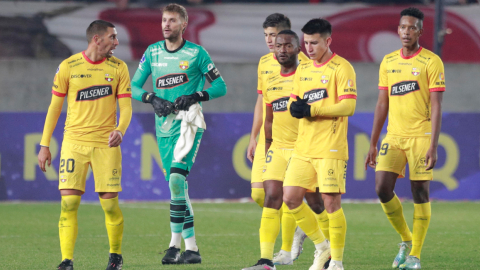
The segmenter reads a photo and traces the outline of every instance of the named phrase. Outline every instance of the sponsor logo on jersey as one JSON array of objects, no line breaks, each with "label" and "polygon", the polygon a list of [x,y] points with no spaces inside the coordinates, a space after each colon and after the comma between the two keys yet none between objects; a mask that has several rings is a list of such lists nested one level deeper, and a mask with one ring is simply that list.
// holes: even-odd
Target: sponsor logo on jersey
[{"label": "sponsor logo on jersey", "polygon": [[145,54],[143,54],[141,59],[140,60],[140,64],[143,64],[146,60]]},{"label": "sponsor logo on jersey", "polygon": [[112,86],[110,85],[97,85],[99,86],[94,86],[83,89],[78,91],[77,94],[76,101],[85,101],[96,100],[113,94]]},{"label": "sponsor logo on jersey", "polygon": [[314,79],[311,77],[300,77],[300,81],[311,81]]},{"label": "sponsor logo on jersey", "polygon": [[272,91],[283,90],[283,87],[271,87],[266,89],[268,90],[266,91]]},{"label": "sponsor logo on jersey", "polygon": [[314,89],[304,93],[303,99],[308,99],[307,103],[311,104],[312,103],[316,102],[325,98],[328,98],[328,94],[327,89]]},{"label": "sponsor logo on jersey", "polygon": [[90,78],[93,76],[90,74],[75,74],[71,75],[72,80],[74,78]]},{"label": "sponsor logo on jersey", "polygon": [[172,56],[170,57],[164,57],[164,59],[174,60],[178,59],[178,57],[174,57]]},{"label": "sponsor logo on jersey", "polygon": [[179,69],[186,70],[189,68],[189,62],[187,61],[180,61],[179,67],[181,68]]},{"label": "sponsor logo on jersey", "polygon": [[114,79],[114,77],[109,74],[105,74],[105,80],[109,82],[113,81]]},{"label": "sponsor logo on jersey", "polygon": [[270,74],[274,72],[272,71],[261,71],[262,76],[264,74]]},{"label": "sponsor logo on jersey", "polygon": [[189,52],[185,50],[182,50],[181,52],[188,55],[193,57],[195,55],[191,52]]},{"label": "sponsor logo on jersey", "polygon": [[288,110],[288,102],[290,97],[284,97],[279,99],[278,99],[272,102],[272,108],[274,112],[284,112]]},{"label": "sponsor logo on jersey", "polygon": [[414,76],[418,76],[420,73],[420,69],[418,68],[412,68],[412,73]]},{"label": "sponsor logo on jersey", "polygon": [[420,89],[417,81],[403,81],[392,85],[391,90],[391,96],[401,96]]},{"label": "sponsor logo on jersey", "polygon": [[86,70],[90,71],[103,71],[103,69],[99,68],[90,68]]},{"label": "sponsor logo on jersey", "polygon": [[53,83],[53,87],[57,89],[58,89],[58,85],[54,84]]},{"label": "sponsor logo on jersey", "polygon": [[175,74],[170,74],[160,77],[156,79],[156,85],[157,89],[163,89],[172,88],[186,83],[189,81],[188,77],[186,73],[173,73]]},{"label": "sponsor logo on jersey", "polygon": [[167,67],[168,65],[168,63],[152,63],[152,66],[159,67]]},{"label": "sponsor logo on jersey", "polygon": [[328,175],[331,176],[335,175],[334,174],[334,170],[333,169],[329,169],[328,171]]},{"label": "sponsor logo on jersey", "polygon": [[399,69],[394,69],[390,70],[387,70],[387,73],[401,73],[401,70]]},{"label": "sponsor logo on jersey", "polygon": [[56,74],[58,74],[60,67],[59,65],[56,71]]},{"label": "sponsor logo on jersey", "polygon": [[398,65],[412,65],[412,63],[405,63],[402,62],[398,63]]},{"label": "sponsor logo on jersey", "polygon": [[352,79],[349,79],[347,83],[349,87],[354,87],[354,83]]},{"label": "sponsor logo on jersey", "polygon": [[445,78],[444,77],[444,73],[440,73],[439,75],[439,79],[443,81]]},{"label": "sponsor logo on jersey", "polygon": [[329,79],[329,75],[322,75],[321,80],[322,83],[324,84],[328,83]]}]

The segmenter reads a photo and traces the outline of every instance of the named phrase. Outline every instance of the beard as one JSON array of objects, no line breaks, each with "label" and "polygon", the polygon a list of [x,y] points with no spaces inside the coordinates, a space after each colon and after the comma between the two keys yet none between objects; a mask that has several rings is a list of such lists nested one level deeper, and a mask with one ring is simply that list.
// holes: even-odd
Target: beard
[{"label": "beard", "polygon": [[167,40],[168,40],[173,43],[177,41],[180,37],[181,30],[177,30],[179,31],[171,31],[170,35],[167,37],[164,38]]}]

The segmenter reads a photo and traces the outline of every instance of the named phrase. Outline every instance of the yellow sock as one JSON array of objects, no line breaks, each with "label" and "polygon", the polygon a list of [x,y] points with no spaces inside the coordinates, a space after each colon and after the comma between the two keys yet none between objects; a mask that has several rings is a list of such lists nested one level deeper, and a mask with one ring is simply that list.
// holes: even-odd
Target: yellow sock
[{"label": "yellow sock", "polygon": [[317,223],[314,214],[312,210],[303,202],[298,208],[290,210],[292,213],[297,223],[297,224],[314,243],[315,244],[319,244],[326,240]]},{"label": "yellow sock", "polygon": [[279,210],[274,209],[265,207],[263,209],[260,230],[259,229],[260,238],[261,254],[261,258],[272,260],[273,258],[274,249],[275,241],[280,231],[280,221]]},{"label": "yellow sock", "polygon": [[288,252],[291,252],[291,249],[293,242],[295,230],[297,225],[294,217],[292,213],[288,208],[284,202],[281,209],[283,210],[283,215],[281,219],[282,235],[282,245],[281,249]]},{"label": "yellow sock", "polygon": [[265,196],[265,192],[263,188],[252,188],[251,191],[251,196],[252,198],[259,206],[263,208],[264,204]]},{"label": "yellow sock", "polygon": [[105,221],[110,247],[110,253],[121,254],[121,247],[123,236],[124,222],[123,215],[119,207],[118,196],[110,199],[104,199],[100,198],[100,202],[105,213]]},{"label": "yellow sock", "polygon": [[413,230],[413,234],[412,249],[410,253],[411,256],[415,256],[420,259],[421,252],[422,248],[429,225],[431,217],[431,204],[429,201],[428,203],[418,204],[414,204],[414,211]]},{"label": "yellow sock", "polygon": [[386,203],[381,203],[382,207],[394,229],[400,234],[402,241],[412,241],[412,234],[409,229],[403,214],[403,208],[399,198],[395,195],[392,200]]},{"label": "yellow sock", "polygon": [[62,257],[62,261],[65,259],[73,259],[74,248],[78,232],[77,214],[81,199],[81,196],[75,195],[69,195],[67,196],[62,196],[61,203],[61,213],[59,223],[59,232],[60,242]]},{"label": "yellow sock", "polygon": [[330,239],[329,232],[329,220],[328,215],[326,210],[325,210],[319,214],[315,214],[315,216],[319,225],[320,228],[326,239]]},{"label": "yellow sock", "polygon": [[346,219],[342,208],[341,208],[333,213],[328,214],[329,222],[330,242],[331,250],[331,259],[337,261],[343,261],[343,255],[344,251],[346,234],[347,228]]}]

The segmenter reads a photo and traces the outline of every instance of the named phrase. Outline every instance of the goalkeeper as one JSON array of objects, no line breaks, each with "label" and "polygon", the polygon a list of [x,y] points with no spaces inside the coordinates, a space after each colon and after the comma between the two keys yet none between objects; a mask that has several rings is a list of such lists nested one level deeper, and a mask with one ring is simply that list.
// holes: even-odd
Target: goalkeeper
[{"label": "goalkeeper", "polygon": [[[173,152],[180,135],[180,120],[175,120],[167,130],[168,124],[162,127],[168,116],[178,110],[188,110],[191,105],[226,95],[226,85],[207,52],[203,47],[185,40],[182,36],[188,24],[188,16],[184,7],[177,4],[169,4],[163,8],[162,30],[165,40],[150,45],[145,52],[132,81],[132,95],[134,99],[151,104],[156,114],[155,121],[157,141],[166,179],[169,183],[171,195],[170,212],[171,241],[165,255],[162,260],[162,264],[186,264],[201,263],[201,257],[195,239],[193,216],[193,212],[188,195],[188,186],[186,178],[194,162],[204,129],[199,128],[195,136],[193,145],[189,153],[179,162],[175,162]],[[150,94],[141,88],[151,73],[154,92]],[[211,87],[202,92],[206,78],[210,82]],[[180,254],[182,236],[185,241],[185,252]]]}]

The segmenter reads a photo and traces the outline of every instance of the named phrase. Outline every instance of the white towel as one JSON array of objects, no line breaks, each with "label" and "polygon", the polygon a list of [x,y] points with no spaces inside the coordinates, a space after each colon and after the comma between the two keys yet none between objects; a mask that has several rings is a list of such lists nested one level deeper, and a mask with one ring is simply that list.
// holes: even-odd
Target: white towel
[{"label": "white towel", "polygon": [[174,152],[174,161],[180,163],[181,163],[183,158],[189,153],[193,145],[196,133],[198,128],[206,129],[206,125],[202,111],[202,107],[197,103],[191,105],[188,111],[180,111],[177,115],[175,119],[178,120],[182,120],[181,125],[180,131],[180,135],[175,147]]}]

